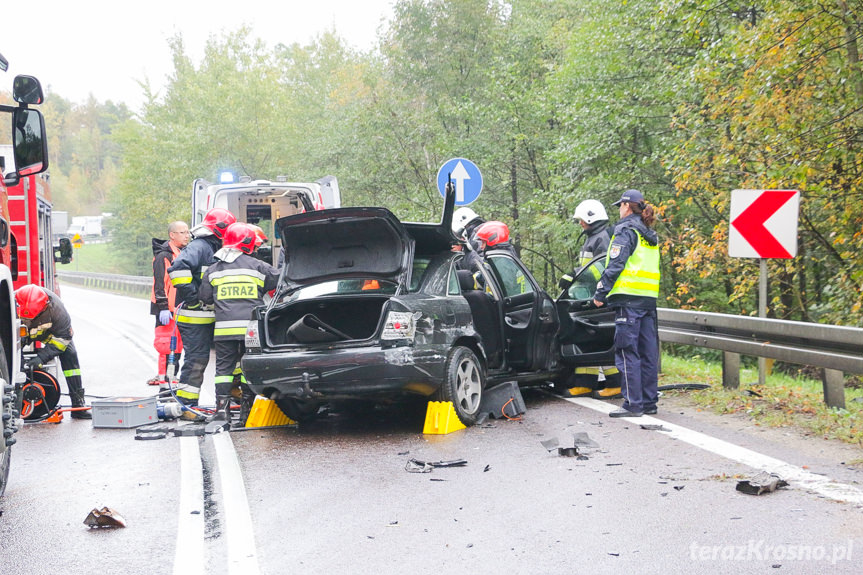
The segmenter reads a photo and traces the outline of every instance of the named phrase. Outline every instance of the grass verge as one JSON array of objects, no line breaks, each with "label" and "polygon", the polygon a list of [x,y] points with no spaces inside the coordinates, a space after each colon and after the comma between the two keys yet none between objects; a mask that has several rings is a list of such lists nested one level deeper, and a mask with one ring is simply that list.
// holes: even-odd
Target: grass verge
[{"label": "grass verge", "polygon": [[684,383],[705,383],[711,385],[709,389],[683,392],[671,391],[664,392],[673,396],[683,393],[698,407],[719,414],[738,413],[747,415],[755,424],[771,427],[795,427],[807,434],[838,440],[863,447],[863,403],[853,400],[863,397],[863,390],[845,387],[846,409],[829,408],[824,404],[822,383],[816,380],[777,373],[768,375],[764,386],[757,385],[758,375],[757,369],[741,368],[741,387],[736,390],[727,390],[722,387],[721,364],[704,360],[697,357],[691,358],[663,355],[660,385]]},{"label": "grass verge", "polygon": [[106,242],[104,243],[86,243],[80,248],[75,248],[73,252],[73,262],[63,265],[57,264],[57,271],[117,274],[123,275],[122,267],[116,259],[118,254],[114,251],[110,249],[110,244]]}]

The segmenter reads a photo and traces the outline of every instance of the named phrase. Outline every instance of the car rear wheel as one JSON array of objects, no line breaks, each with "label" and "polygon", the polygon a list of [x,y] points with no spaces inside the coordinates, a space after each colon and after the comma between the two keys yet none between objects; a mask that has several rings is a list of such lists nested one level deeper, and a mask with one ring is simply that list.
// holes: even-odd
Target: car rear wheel
[{"label": "car rear wheel", "polygon": [[485,380],[482,366],[473,351],[466,347],[459,346],[452,349],[447,361],[446,372],[446,380],[442,385],[438,394],[440,400],[451,402],[460,421],[467,426],[473,425],[477,420],[480,410]]},{"label": "car rear wheel", "polygon": [[317,402],[312,400],[302,400],[290,398],[280,398],[275,400],[276,404],[283,413],[289,418],[295,421],[300,422],[310,421],[315,418],[321,405]]}]

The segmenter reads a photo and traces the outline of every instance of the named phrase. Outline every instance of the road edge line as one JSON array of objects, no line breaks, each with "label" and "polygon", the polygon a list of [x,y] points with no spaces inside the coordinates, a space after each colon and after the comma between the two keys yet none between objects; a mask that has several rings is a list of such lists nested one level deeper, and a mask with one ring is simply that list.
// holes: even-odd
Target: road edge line
[{"label": "road edge line", "polygon": [[198,437],[179,437],[180,447],[180,494],[178,508],[178,526],[173,571],[173,575],[196,575],[204,573],[205,561],[205,526],[204,503],[203,468]]},{"label": "road edge line", "polygon": [[[797,466],[691,429],[650,416],[645,415],[635,420],[626,420],[631,423],[648,424],[660,424],[671,431],[661,433],[671,438],[676,439],[720,456],[756,469],[776,473],[785,480],[792,482],[790,487],[800,487],[831,499],[863,506],[863,491],[851,485],[841,483],[803,469]],[[567,401],[592,410],[607,413],[617,409],[616,405],[603,401],[590,398],[561,398]]]},{"label": "road edge line", "polygon": [[221,486],[222,502],[225,518],[225,534],[228,550],[228,574],[247,575],[260,575],[252,520],[245,487],[236,451],[229,433],[224,432],[212,435],[217,459]]}]

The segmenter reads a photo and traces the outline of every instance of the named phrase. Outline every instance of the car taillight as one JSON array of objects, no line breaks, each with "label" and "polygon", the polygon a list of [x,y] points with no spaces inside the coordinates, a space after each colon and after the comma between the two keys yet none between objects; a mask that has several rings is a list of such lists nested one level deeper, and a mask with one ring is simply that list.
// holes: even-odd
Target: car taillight
[{"label": "car taillight", "polygon": [[248,325],[245,336],[245,346],[247,351],[259,351],[261,347],[258,328],[259,328],[257,320],[252,320]]},{"label": "car taillight", "polygon": [[413,340],[416,329],[416,322],[412,313],[408,312],[402,312],[390,311],[387,316],[383,331],[381,336],[382,340]]}]

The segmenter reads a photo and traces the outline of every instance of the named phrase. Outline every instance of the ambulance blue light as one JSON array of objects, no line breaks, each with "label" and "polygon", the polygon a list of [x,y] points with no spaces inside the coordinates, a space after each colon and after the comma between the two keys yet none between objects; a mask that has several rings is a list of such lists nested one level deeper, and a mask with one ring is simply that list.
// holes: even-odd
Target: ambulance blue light
[{"label": "ambulance blue light", "polygon": [[234,175],[231,171],[220,172],[219,179],[220,183],[225,184],[233,183],[235,180]]}]

